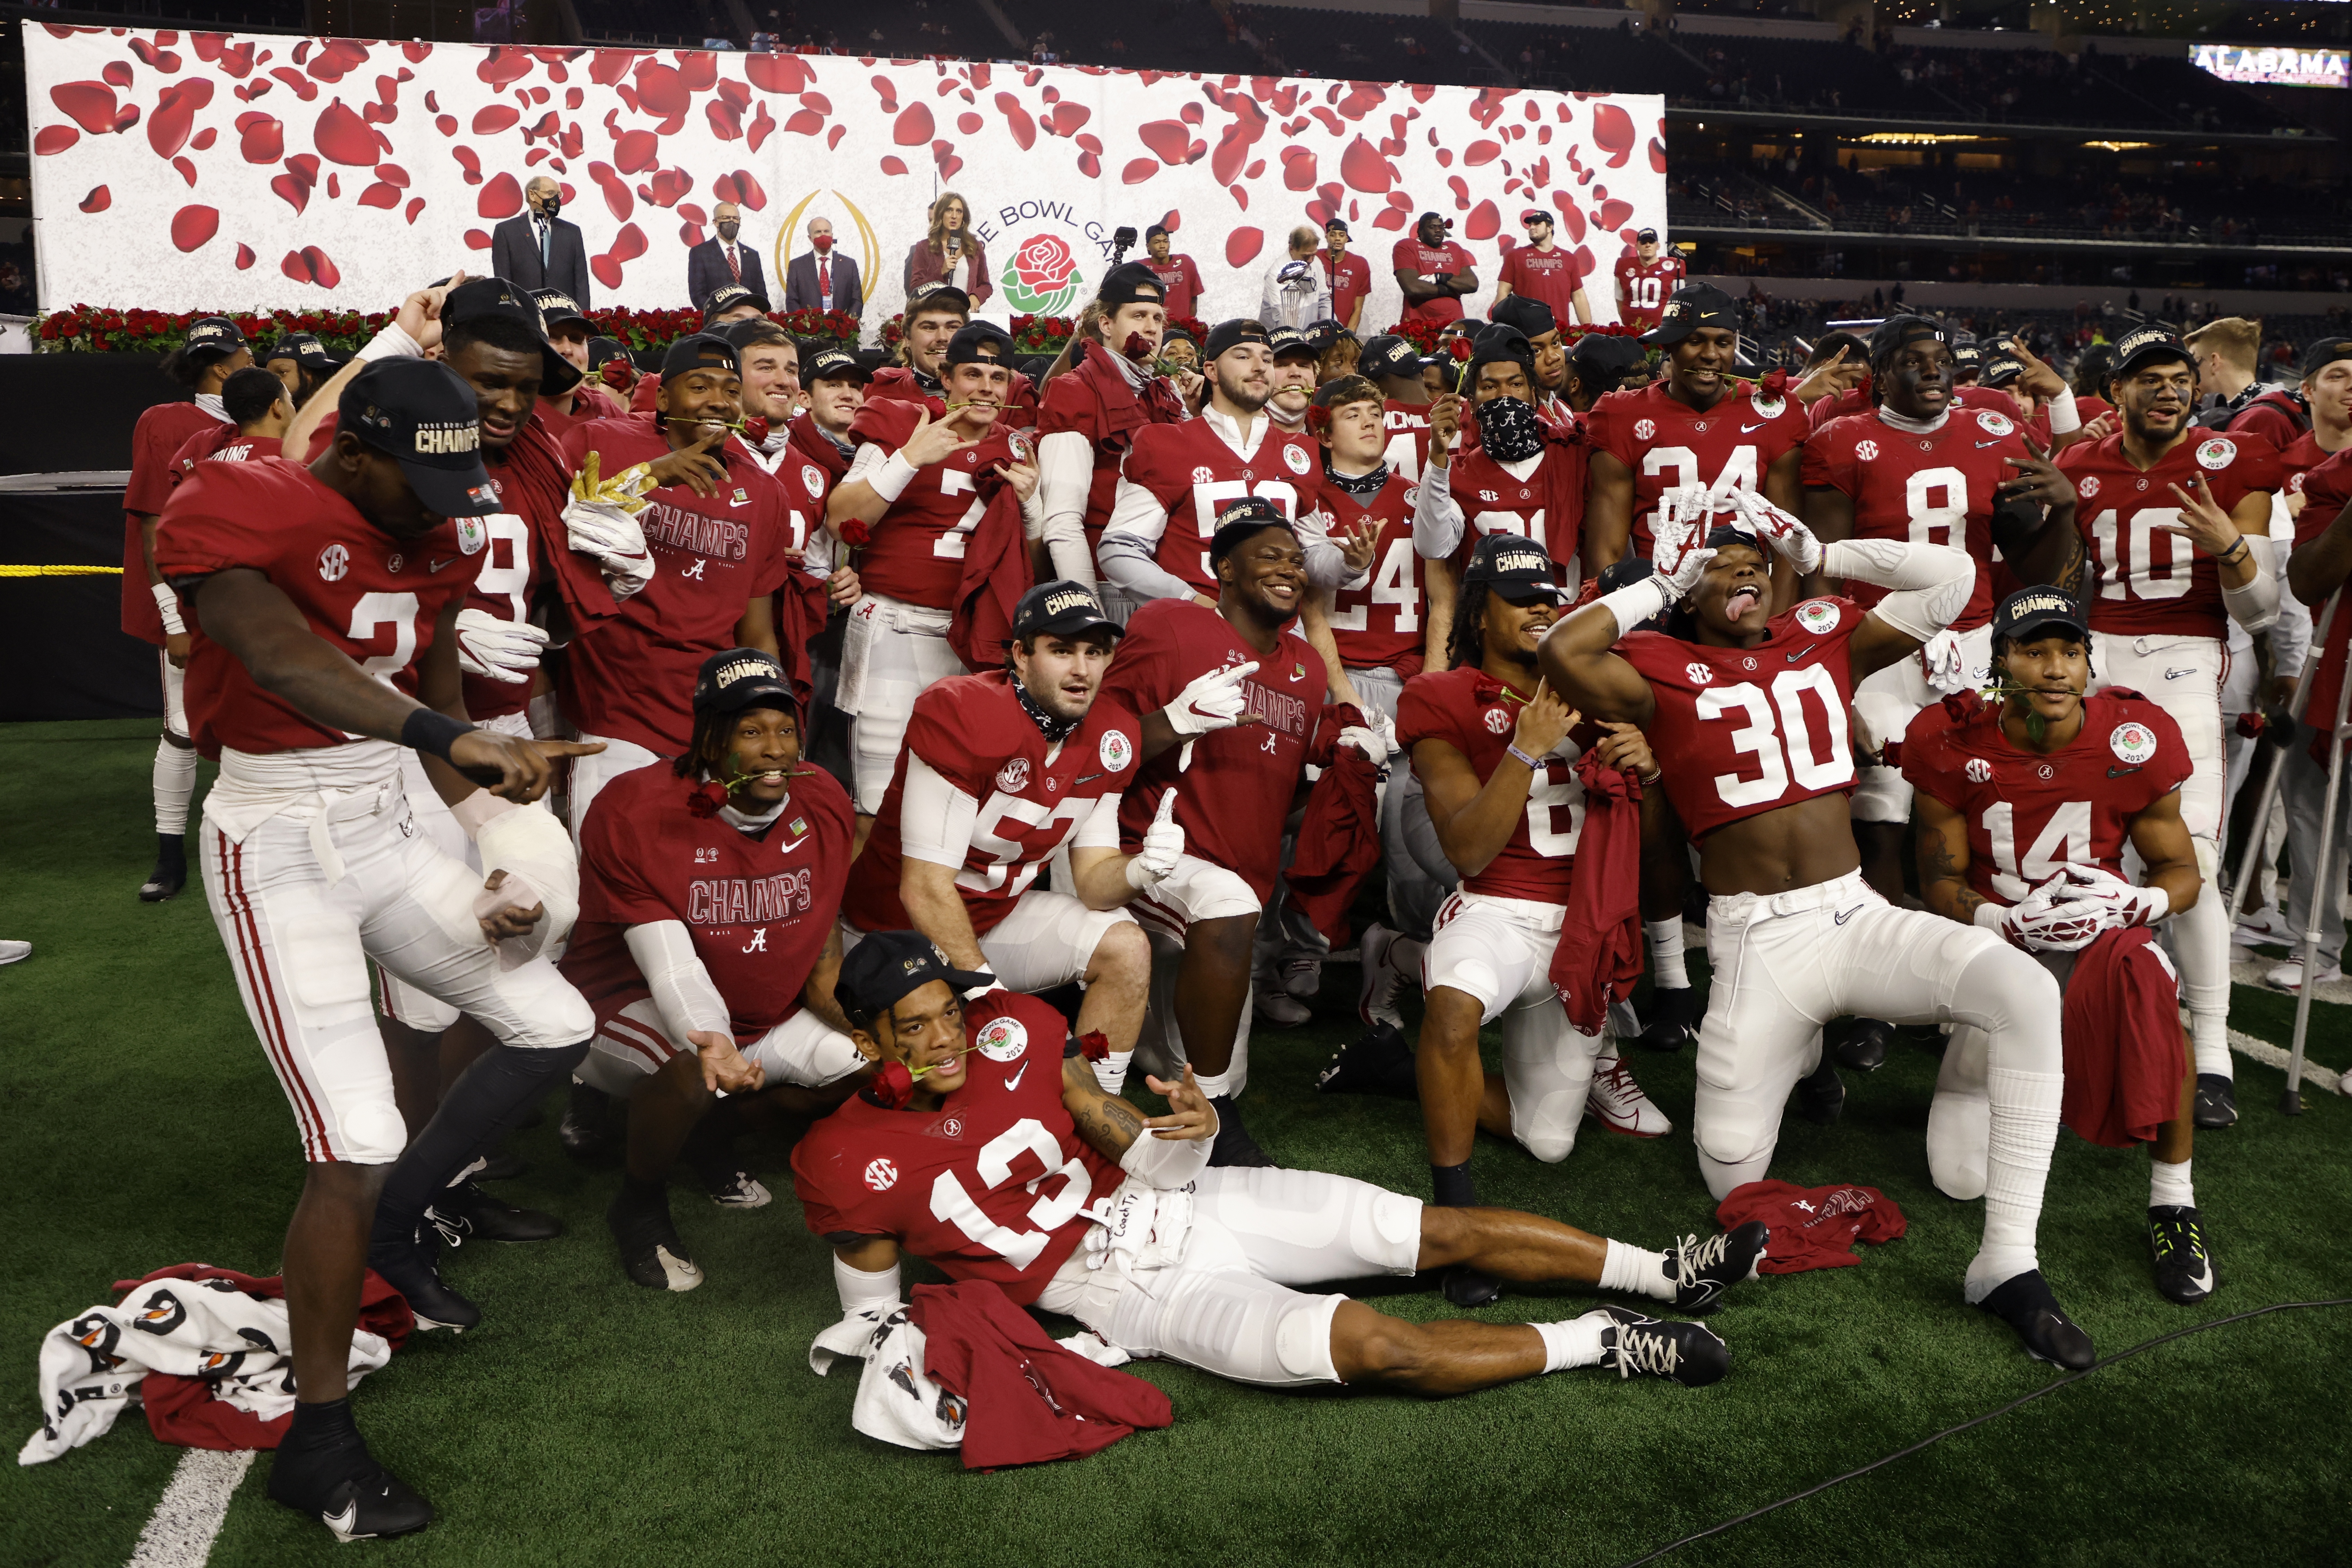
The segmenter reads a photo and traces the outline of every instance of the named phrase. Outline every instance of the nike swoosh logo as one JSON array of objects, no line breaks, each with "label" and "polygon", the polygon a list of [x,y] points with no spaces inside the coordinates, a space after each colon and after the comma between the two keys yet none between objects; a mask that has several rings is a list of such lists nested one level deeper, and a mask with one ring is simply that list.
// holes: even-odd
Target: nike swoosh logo
[{"label": "nike swoosh logo", "polygon": [[1020,1069],[1004,1080],[1008,1092],[1016,1090],[1025,1076],[1029,1064],[1024,1062]]},{"label": "nike swoosh logo", "polygon": [[457,557],[444,561],[431,561],[428,564],[428,574],[435,574],[450,564],[454,564]]},{"label": "nike swoosh logo", "polygon": [[358,1511],[357,1504],[354,1500],[340,1514],[321,1514],[321,1520],[341,1541],[348,1542],[353,1538],[352,1532],[356,1526]]},{"label": "nike swoosh logo", "polygon": [[1766,427],[1765,422],[1750,425],[1742,424],[1741,428],[1742,433],[1752,433]]},{"label": "nike swoosh logo", "polygon": [[1997,439],[1992,441],[1979,441],[1975,443],[1976,449],[1981,449],[2000,445],[2001,441]]},{"label": "nike swoosh logo", "polygon": [[1075,784],[1081,784],[1101,779],[1107,775],[1100,772],[1078,776],[1074,782]]},{"label": "nike swoosh logo", "polygon": [[2199,1289],[2209,1293],[2213,1289],[2215,1283],[2214,1274],[2209,1259],[2205,1264],[2196,1282]]},{"label": "nike swoosh logo", "polygon": [[789,855],[812,841],[814,835],[803,835],[779,847],[782,854]]},{"label": "nike swoosh logo", "polygon": [[1818,644],[1811,645],[1805,649],[1784,655],[1784,658],[1790,662],[1793,662],[1807,656],[1817,647]]},{"label": "nike swoosh logo", "polygon": [[2165,673],[2165,678],[2168,680],[2194,675],[2199,672],[2193,668],[2168,668]]},{"label": "nike swoosh logo", "polygon": [[2109,766],[2106,777],[2113,779],[2135,773],[2142,770],[2137,766],[2124,767]]},{"label": "nike swoosh logo", "polygon": [[1842,926],[1855,913],[1859,912],[1864,906],[1857,906],[1838,914],[1834,917],[1834,924]]}]

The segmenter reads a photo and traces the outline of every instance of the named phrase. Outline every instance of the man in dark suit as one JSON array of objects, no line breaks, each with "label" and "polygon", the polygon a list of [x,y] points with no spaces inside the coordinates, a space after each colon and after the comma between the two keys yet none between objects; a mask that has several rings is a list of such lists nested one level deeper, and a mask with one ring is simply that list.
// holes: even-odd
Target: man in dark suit
[{"label": "man in dark suit", "polygon": [[822,217],[810,220],[806,231],[813,248],[792,259],[787,267],[786,311],[806,309],[838,309],[861,319],[864,301],[857,265],[850,257],[835,251],[832,224]]},{"label": "man in dark suit", "polygon": [[715,206],[713,217],[718,237],[695,246],[689,253],[688,283],[690,303],[701,309],[713,291],[723,286],[739,284],[764,300],[768,295],[760,258],[755,248],[738,243],[740,223],[739,207],[735,204],[721,202]]},{"label": "man in dark suit", "polygon": [[553,288],[570,297],[583,311],[591,308],[591,279],[583,236],[576,225],[560,220],[561,189],[554,179],[543,175],[533,178],[525,188],[527,212],[499,224],[493,232],[492,269],[495,275],[528,290]]}]

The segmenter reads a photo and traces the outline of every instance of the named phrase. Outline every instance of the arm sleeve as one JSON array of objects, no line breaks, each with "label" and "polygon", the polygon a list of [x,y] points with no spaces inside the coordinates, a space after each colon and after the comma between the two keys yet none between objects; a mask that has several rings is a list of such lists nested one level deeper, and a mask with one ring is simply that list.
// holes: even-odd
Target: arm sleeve
[{"label": "arm sleeve", "polygon": [[670,920],[628,926],[624,939],[650,990],[666,1033],[676,1046],[688,1049],[688,1034],[699,1030],[733,1035],[729,1009],[694,949],[688,928],[681,921]]},{"label": "arm sleeve", "polygon": [[2269,631],[2276,674],[2291,678],[2300,674],[2310,654],[2314,627],[2310,611],[2294,597],[2281,574],[2279,616]]},{"label": "arm sleeve", "polygon": [[1464,511],[1449,494],[1452,468],[1450,463],[1444,468],[1425,468],[1419,486],[1412,522],[1415,551],[1425,559],[1439,560],[1451,558],[1460,547],[1466,524]]},{"label": "arm sleeve", "polygon": [[1078,826],[1073,842],[1073,847],[1118,849],[1120,845],[1118,816],[1121,796],[1114,794],[1107,794],[1097,799],[1091,812]]},{"label": "arm sleeve", "polygon": [[850,468],[841,482],[845,484],[853,480],[866,480],[870,483],[873,474],[887,461],[892,453],[879,442],[868,440],[858,445]]},{"label": "arm sleeve", "polygon": [[1821,570],[1832,576],[1852,579],[1891,590],[1871,611],[1886,624],[1924,643],[1947,627],[1965,607],[1974,584],[1976,563],[1964,551],[1888,539],[1832,541],[1825,549]]},{"label": "arm sleeve", "polygon": [[911,749],[908,750],[900,816],[903,858],[960,869],[966,862],[980,808],[979,801],[941,774]]},{"label": "arm sleeve", "polygon": [[1093,586],[1096,582],[1095,567],[1083,533],[1084,512],[1094,474],[1094,451],[1086,436],[1073,429],[1044,435],[1038,444],[1043,518],[1040,535],[1047,546],[1055,575]]},{"label": "arm sleeve", "polygon": [[1195,592],[1187,584],[1157,564],[1150,543],[1133,534],[1115,535],[1107,528],[1097,550],[1103,575],[1131,598],[1139,600],[1167,598],[1189,599]]},{"label": "arm sleeve", "polygon": [[2274,625],[2280,614],[2281,581],[2273,552],[2273,542],[2266,536],[2246,533],[2242,535],[2256,575],[2252,582],[2241,587],[2222,586],[2221,593],[2228,614],[2251,634],[2260,634]]}]

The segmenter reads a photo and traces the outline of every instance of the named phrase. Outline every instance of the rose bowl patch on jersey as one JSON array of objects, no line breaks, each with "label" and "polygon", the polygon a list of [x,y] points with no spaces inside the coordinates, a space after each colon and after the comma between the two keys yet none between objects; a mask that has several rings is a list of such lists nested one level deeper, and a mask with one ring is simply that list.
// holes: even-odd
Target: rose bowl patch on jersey
[{"label": "rose bowl patch on jersey", "polygon": [[2110,749],[2118,760],[2129,765],[2143,765],[2154,757],[2158,745],[2157,735],[2147,725],[2133,720],[2117,726],[2109,735]]},{"label": "rose bowl patch on jersey", "polygon": [[2197,449],[2196,458],[2200,467],[2212,471],[2218,471],[2229,467],[2238,454],[2234,441],[2217,437],[2202,443]]},{"label": "rose bowl patch on jersey", "polygon": [[1307,473],[1311,466],[1310,459],[1304,449],[1296,446],[1286,446],[1283,452],[1284,462],[1293,474],[1303,476]]},{"label": "rose bowl patch on jersey", "polygon": [[1836,604],[1828,600],[1817,599],[1809,601],[1799,606],[1796,612],[1797,618],[1807,632],[1816,635],[1825,634],[1838,626],[1841,613]]},{"label": "rose bowl patch on jersey", "polygon": [[2015,425],[2007,416],[1996,410],[1987,410],[1978,411],[1977,421],[1980,428],[1990,435],[1996,437],[2006,437],[2015,429]]},{"label": "rose bowl patch on jersey", "polygon": [[985,1058],[1001,1064],[1013,1062],[1024,1053],[1028,1045],[1028,1036],[1024,1024],[1011,1016],[1001,1016],[992,1020],[981,1030],[975,1040],[976,1048]]},{"label": "rose bowl patch on jersey", "polygon": [[1114,729],[1106,731],[1099,740],[1097,749],[1098,760],[1104,768],[1112,772],[1117,772],[1125,768],[1133,753],[1132,742],[1123,731]]}]

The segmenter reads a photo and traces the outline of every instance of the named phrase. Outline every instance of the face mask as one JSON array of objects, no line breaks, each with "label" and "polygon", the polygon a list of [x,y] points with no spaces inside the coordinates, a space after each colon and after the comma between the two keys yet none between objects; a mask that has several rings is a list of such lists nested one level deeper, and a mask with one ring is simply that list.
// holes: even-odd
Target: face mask
[{"label": "face mask", "polygon": [[1476,409],[1482,445],[1497,461],[1513,462],[1533,458],[1541,450],[1542,436],[1539,421],[1532,405],[1520,398],[1504,396],[1480,404]]},{"label": "face mask", "polygon": [[560,195],[551,195],[542,202],[541,208],[541,214],[551,221],[559,215],[562,205]]},{"label": "face mask", "polygon": [[828,253],[835,244],[834,236],[827,234],[813,237],[811,242],[814,249],[820,254]]},{"label": "face mask", "polygon": [[740,230],[740,224],[733,221],[722,221],[716,226],[718,233],[722,239],[731,241],[735,239]]}]

